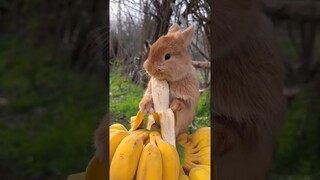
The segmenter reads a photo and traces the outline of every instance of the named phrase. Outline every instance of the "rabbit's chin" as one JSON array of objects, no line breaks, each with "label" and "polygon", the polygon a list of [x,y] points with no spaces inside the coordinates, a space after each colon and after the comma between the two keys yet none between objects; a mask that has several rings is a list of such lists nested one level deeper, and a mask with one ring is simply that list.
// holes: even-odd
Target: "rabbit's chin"
[{"label": "rabbit's chin", "polygon": [[152,75],[148,74],[151,76],[159,80],[165,80],[169,82],[174,82],[184,78],[186,75],[186,73],[182,73],[178,75],[176,74],[165,74],[165,75],[161,73],[156,73]]},{"label": "rabbit's chin", "polygon": [[185,67],[183,70],[175,69],[163,69],[157,68],[159,69],[153,68],[151,69],[145,68],[147,73],[151,76],[159,80],[165,80],[169,82],[174,82],[184,78],[192,69],[189,69],[189,67]]},{"label": "rabbit's chin", "polygon": [[164,75],[160,73],[154,72],[156,73],[151,73],[147,71],[147,72],[149,75],[149,76],[153,77],[158,80],[164,80],[168,81],[168,78],[164,77]]},{"label": "rabbit's chin", "polygon": [[157,72],[153,72],[153,73],[147,71],[148,75],[158,80],[163,80],[170,81],[170,78],[167,77],[161,73]]}]

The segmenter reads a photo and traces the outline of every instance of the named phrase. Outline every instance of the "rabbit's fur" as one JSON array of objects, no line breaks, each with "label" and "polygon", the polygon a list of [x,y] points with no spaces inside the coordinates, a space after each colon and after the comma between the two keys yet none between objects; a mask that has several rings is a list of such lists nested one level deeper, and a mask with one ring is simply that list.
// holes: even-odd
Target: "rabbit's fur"
[{"label": "rabbit's fur", "polygon": [[[178,112],[179,117],[175,127],[176,134],[187,132],[188,128],[194,117],[196,105],[199,98],[199,83],[195,69],[192,64],[191,56],[188,51],[188,47],[191,43],[193,34],[193,26],[188,27],[186,30],[180,32],[178,24],[173,24],[169,29],[168,33],[157,40],[151,47],[148,57],[144,63],[144,67],[148,74],[153,77],[160,80],[165,80],[169,83],[170,101],[170,108],[174,111]],[[153,105],[151,84],[149,80],[147,89],[144,96],[139,105],[140,111],[146,114],[150,114],[154,112]],[[166,54],[170,54],[170,57],[167,61],[165,58]]]},{"label": "rabbit's fur", "polygon": [[282,91],[284,80],[284,69],[276,46],[271,23],[259,9],[257,0],[216,0],[212,9],[213,15],[212,24],[213,46],[212,55],[213,59],[212,64],[212,83],[211,87],[212,95],[213,129],[214,127],[213,144],[213,151],[216,158],[218,175],[218,180],[229,180],[233,179],[242,180],[265,180],[271,164],[273,147],[277,136],[284,121],[286,104]]}]

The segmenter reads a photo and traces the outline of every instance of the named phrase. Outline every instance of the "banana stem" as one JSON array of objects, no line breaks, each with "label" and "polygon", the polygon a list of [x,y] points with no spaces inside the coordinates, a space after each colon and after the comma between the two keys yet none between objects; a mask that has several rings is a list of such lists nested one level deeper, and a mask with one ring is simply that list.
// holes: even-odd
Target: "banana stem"
[{"label": "banana stem", "polygon": [[155,143],[155,138],[156,138],[154,134],[150,134],[149,137],[150,135],[150,143]]}]

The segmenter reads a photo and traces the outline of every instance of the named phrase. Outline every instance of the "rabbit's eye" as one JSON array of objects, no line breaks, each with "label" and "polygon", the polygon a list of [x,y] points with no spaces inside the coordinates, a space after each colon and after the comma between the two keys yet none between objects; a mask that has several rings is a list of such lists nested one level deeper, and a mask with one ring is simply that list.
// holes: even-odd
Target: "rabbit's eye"
[{"label": "rabbit's eye", "polygon": [[165,60],[169,60],[171,56],[171,54],[165,54]]}]

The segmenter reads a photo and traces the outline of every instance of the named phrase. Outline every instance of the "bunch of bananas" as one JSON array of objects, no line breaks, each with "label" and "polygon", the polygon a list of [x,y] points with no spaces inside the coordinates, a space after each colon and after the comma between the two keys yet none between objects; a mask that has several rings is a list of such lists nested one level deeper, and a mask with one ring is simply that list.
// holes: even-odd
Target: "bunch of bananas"
[{"label": "bunch of bananas", "polygon": [[110,126],[110,152],[109,156],[110,160],[110,179],[115,180],[130,180],[134,179],[138,180],[145,179],[163,179],[178,180],[179,176],[179,170],[180,166],[179,159],[179,155],[175,147],[163,140],[159,132],[155,131],[149,131],[144,129],[140,129],[132,131],[128,131],[120,124],[115,124]]},{"label": "bunch of bananas", "polygon": [[199,128],[194,134],[193,133],[190,137],[186,134],[180,134],[177,139],[177,148],[179,152],[181,166],[180,171],[180,175],[179,180],[185,180],[189,179],[194,180],[210,180],[210,127]]},{"label": "bunch of bananas", "polygon": [[116,180],[180,180],[186,179],[195,180],[210,180],[210,127],[201,128],[192,135],[182,134],[176,139],[174,130],[175,128],[174,123],[178,115],[173,112],[169,107],[169,84],[164,80],[158,80],[152,77],[151,81],[152,89],[152,94],[155,112],[153,116],[156,126],[151,126],[151,130],[144,129],[144,115],[139,111],[136,116],[131,117],[131,129],[128,131],[122,124],[114,124],[109,127],[109,163],[109,168],[110,176],[107,178],[107,165],[102,162],[96,155],[92,158],[87,167],[86,172],[74,174],[69,176],[68,180],[101,180],[105,179]]},{"label": "bunch of bananas", "polygon": [[143,129],[132,130],[128,131],[122,124],[114,124],[109,127],[110,149],[109,153],[110,167],[110,175],[108,179],[107,174],[108,167],[95,156],[90,161],[85,172],[74,174],[69,176],[68,180],[96,180],[100,179],[123,180],[159,179],[172,180],[210,180],[210,128],[208,127],[198,129],[193,135],[182,134],[178,136],[177,141],[176,148],[162,139],[160,133],[154,130],[150,131]]}]

